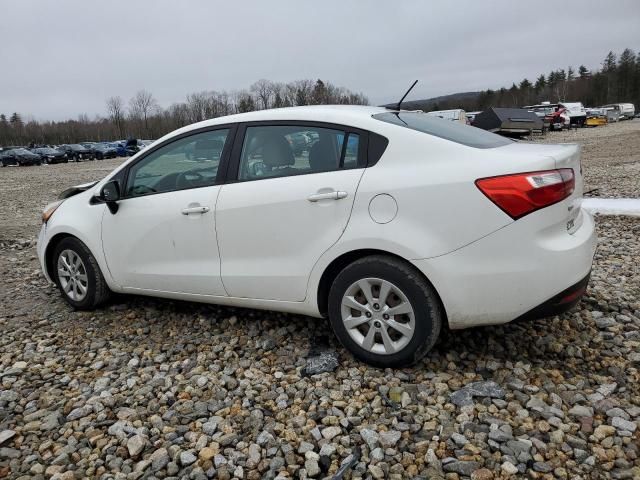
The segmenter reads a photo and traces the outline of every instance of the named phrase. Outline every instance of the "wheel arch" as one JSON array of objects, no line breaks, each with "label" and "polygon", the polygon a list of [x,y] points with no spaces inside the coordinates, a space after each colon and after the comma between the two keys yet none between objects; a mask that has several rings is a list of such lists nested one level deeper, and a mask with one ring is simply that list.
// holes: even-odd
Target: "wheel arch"
[{"label": "wheel arch", "polygon": [[330,262],[324,270],[319,281],[317,291],[317,304],[319,312],[322,316],[326,316],[328,311],[328,303],[329,291],[334,280],[339,273],[349,264],[362,258],[375,255],[381,255],[393,258],[406,264],[416,271],[429,285],[434,291],[439,303],[444,316],[443,323],[448,323],[447,313],[440,294],[437,289],[425,274],[411,262],[399,255],[384,250],[376,249],[358,249],[343,253]]},{"label": "wheel arch", "polygon": [[50,279],[54,282],[56,282],[55,269],[53,264],[54,260],[53,255],[56,247],[60,242],[66,238],[75,238],[82,241],[70,233],[58,233],[51,238],[48,243],[45,249],[44,257],[45,261],[46,272]]}]

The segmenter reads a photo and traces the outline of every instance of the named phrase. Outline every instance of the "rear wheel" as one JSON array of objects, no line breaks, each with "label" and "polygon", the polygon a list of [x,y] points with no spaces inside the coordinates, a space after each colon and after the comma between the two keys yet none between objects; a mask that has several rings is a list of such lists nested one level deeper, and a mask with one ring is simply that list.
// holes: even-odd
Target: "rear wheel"
[{"label": "rear wheel", "polygon": [[425,355],[434,345],[438,337],[443,319],[439,300],[433,288],[414,267],[396,259],[384,256],[370,256],[353,262],[340,272],[334,281],[329,294],[329,317],[335,333],[341,343],[359,359],[377,367],[399,367],[413,364]]},{"label": "rear wheel", "polygon": [[55,248],[53,262],[56,283],[65,300],[76,309],[83,310],[91,310],[107,301],[110,295],[110,291],[101,272],[96,260],[84,243],[74,237],[66,237]]}]

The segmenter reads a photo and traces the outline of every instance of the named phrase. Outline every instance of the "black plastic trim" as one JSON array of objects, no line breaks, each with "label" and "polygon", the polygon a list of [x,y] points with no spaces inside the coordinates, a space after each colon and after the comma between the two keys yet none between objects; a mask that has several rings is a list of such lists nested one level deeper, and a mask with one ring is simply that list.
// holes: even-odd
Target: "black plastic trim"
[{"label": "black plastic trim", "polygon": [[[532,320],[554,316],[568,311],[578,304],[581,298],[586,291],[589,282],[591,271],[589,274],[578,282],[546,301],[517,318],[516,321],[525,320]],[[568,301],[563,301],[568,295],[577,294],[576,297]]]},{"label": "black plastic trim", "polygon": [[370,167],[376,164],[380,159],[384,153],[390,141],[385,137],[374,132],[370,132],[368,142],[368,159],[367,166]]}]

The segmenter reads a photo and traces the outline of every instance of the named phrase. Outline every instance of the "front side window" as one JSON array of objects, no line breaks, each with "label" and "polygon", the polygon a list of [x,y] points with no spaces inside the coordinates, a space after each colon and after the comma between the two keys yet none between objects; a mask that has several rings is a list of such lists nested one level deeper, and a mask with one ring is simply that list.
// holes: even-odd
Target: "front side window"
[{"label": "front side window", "polygon": [[223,150],[229,133],[229,129],[223,129],[195,134],[175,141],[156,150],[131,167],[128,176],[126,191],[126,196],[138,196],[214,185],[216,179]]},{"label": "front side window", "polygon": [[351,133],[347,134],[345,148],[345,132],[331,128],[300,126],[253,126],[247,128],[243,144],[238,175],[239,180],[252,180],[333,171],[343,168],[358,168],[359,148],[359,135]]}]

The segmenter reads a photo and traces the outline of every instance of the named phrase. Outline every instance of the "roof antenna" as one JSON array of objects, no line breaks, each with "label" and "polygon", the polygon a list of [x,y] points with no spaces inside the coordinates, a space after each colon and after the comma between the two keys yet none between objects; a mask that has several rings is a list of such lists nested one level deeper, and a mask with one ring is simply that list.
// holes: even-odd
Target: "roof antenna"
[{"label": "roof antenna", "polygon": [[411,91],[415,86],[418,82],[418,80],[415,80],[413,84],[411,86],[406,92],[397,104],[396,109],[397,111],[401,110],[401,106],[404,100]]}]

